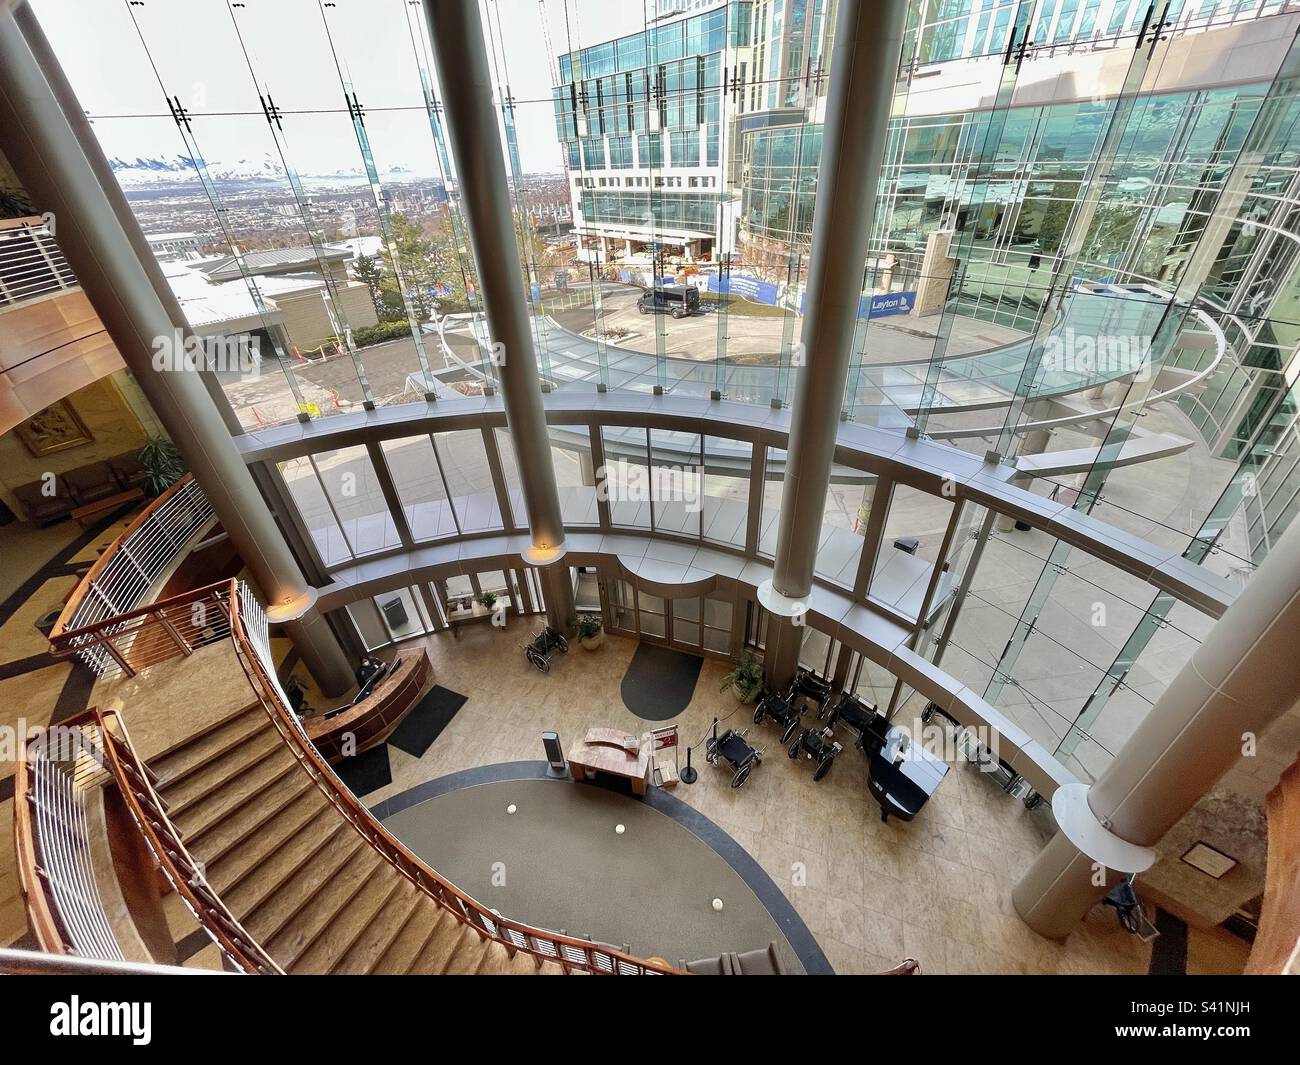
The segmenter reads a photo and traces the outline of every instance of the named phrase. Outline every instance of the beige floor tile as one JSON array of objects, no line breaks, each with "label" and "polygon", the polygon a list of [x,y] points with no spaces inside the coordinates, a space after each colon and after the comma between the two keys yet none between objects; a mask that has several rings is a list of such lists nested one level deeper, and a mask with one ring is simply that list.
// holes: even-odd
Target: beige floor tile
[{"label": "beige floor tile", "polygon": [[73,667],[68,664],[59,664],[0,680],[0,726],[15,727],[21,719],[29,726],[43,726],[49,723],[55,706]]},{"label": "beige floor tile", "polygon": [[[695,758],[700,781],[675,788],[674,797],[695,807],[745,848],[786,895],[839,972],[880,972],[913,955],[927,972],[1142,972],[1147,954],[1110,922],[1090,920],[1065,946],[1049,944],[1020,924],[1008,899],[1017,871],[1031,860],[1045,833],[1034,817],[971,770],[956,766],[931,805],[913,823],[881,822],[865,787],[865,758],[849,748],[826,779],[814,785],[806,766],[788,759],[770,728],[753,728],[750,710],[717,690],[726,664],[707,661],[690,706],[678,719],[683,745],[701,743],[715,714],[736,728],[750,728],[750,740],[768,753],[743,789],[729,788],[730,771]],[[563,655],[545,677],[531,668],[518,650],[528,628],[516,619],[503,634],[482,626],[426,640],[438,683],[470,698],[434,744],[419,759],[390,747],[393,784],[364,798],[372,804],[449,773],[495,762],[542,758],[540,732],[553,728],[569,746],[593,724],[638,731],[649,726],[623,708],[618,687],[636,644],[610,635],[599,653]],[[178,668],[155,670],[149,678],[100,684],[94,697],[120,707],[139,746],[159,751],[213,714],[232,711],[251,702],[251,690],[231,652],[221,646],[201,652]],[[0,715],[16,705],[51,708],[70,666],[0,682]],[[195,707],[192,691],[218,692],[220,697]],[[6,911],[0,899],[0,928]]]},{"label": "beige floor tile", "polygon": [[12,662],[49,651],[49,643],[47,637],[35,627],[35,622],[48,612],[62,609],[64,601],[79,581],[74,575],[47,579],[0,627],[0,662]]},{"label": "beige floor tile", "polygon": [[946,951],[948,942],[943,935],[905,922],[902,926],[904,955],[918,961],[921,965],[923,973],[933,975],[944,975],[947,971]]}]

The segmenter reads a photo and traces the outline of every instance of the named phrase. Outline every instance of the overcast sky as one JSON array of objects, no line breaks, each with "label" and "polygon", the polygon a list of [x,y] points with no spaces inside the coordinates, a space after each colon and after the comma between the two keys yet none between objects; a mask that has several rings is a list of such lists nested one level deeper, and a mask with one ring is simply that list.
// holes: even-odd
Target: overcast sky
[{"label": "overcast sky", "polygon": [[[282,120],[292,165],[305,175],[352,170],[361,165],[329,39],[366,112],[366,126],[380,171],[398,168],[430,177],[438,172],[422,98],[416,54],[424,33],[422,10],[406,0],[336,0],[323,11],[317,0],[243,0],[232,8],[258,80],[253,80],[226,0],[149,0],[128,10],[126,0],[32,0],[32,4],[108,155],[130,159],[175,156],[186,149],[167,111],[159,81],[191,111],[194,137],[209,163],[224,164],[276,154],[256,94],[267,90],[282,111],[314,111]],[[500,76],[515,98],[521,160],[526,171],[555,170],[561,167],[550,101],[551,77],[547,38],[555,55],[642,29],[654,8],[652,0],[480,0]]]}]

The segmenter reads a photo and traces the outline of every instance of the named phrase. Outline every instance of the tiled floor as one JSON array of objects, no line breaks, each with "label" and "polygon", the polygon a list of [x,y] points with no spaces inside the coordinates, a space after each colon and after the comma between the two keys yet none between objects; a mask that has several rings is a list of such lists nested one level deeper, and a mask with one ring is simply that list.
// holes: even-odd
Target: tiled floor
[{"label": "tiled floor", "polygon": [[[914,823],[882,822],[866,790],[865,759],[849,746],[824,781],[813,784],[809,764],[789,761],[772,726],[754,727],[750,711],[718,688],[726,664],[707,661],[690,705],[678,719],[684,744],[700,744],[716,714],[733,727],[746,727],[766,757],[741,790],[729,789],[730,774],[696,760],[701,776],[694,786],[679,785],[674,793],[720,825],[751,853],[789,897],[840,973],[871,973],[914,955],[930,973],[1143,973],[1148,968],[1149,948],[1117,929],[1113,916],[1098,912],[1063,945],[1049,943],[1028,930],[1012,912],[1010,888],[1051,831],[1045,813],[1030,813],[971,768],[958,764]],[[639,731],[649,725],[624,709],[618,687],[636,644],[610,635],[601,649],[591,654],[575,647],[543,676],[525,662],[520,650],[530,622],[513,618],[504,633],[482,625],[427,640],[439,684],[470,696],[466,704],[420,760],[390,747],[393,784],[363,797],[372,804],[435,777],[481,764],[543,757],[540,732],[555,729],[567,744],[597,723]]]},{"label": "tiled floor", "polygon": [[79,582],[75,575],[65,575],[48,579],[8,617],[0,625],[0,663],[10,663],[44,654],[49,651],[49,642],[44,633],[36,627],[36,622],[49,612],[61,610],[65,601]]},{"label": "tiled floor", "polygon": [[[1030,933],[1009,908],[1010,886],[1050,831],[1046,814],[1030,814],[977,773],[958,765],[916,822],[882,824],[866,791],[865,758],[847,749],[827,779],[814,785],[808,765],[788,761],[772,727],[754,728],[747,710],[718,690],[725,664],[706,662],[692,704],[679,719],[685,744],[700,744],[715,714],[749,733],[768,756],[742,791],[732,792],[724,772],[701,764],[699,783],[675,791],[744,845],[789,896],[839,971],[877,971],[910,953],[932,973],[952,971],[1128,973],[1147,969],[1148,949],[1117,930],[1110,915],[1099,913],[1061,948]],[[635,644],[612,636],[595,655],[576,648],[545,677],[530,668],[519,651],[532,620],[515,619],[505,633],[480,625],[427,640],[440,683],[472,698],[420,760],[390,747],[394,783],[365,797],[370,803],[446,773],[485,763],[542,758],[539,732],[556,729],[569,742],[595,723],[636,730],[646,725],[623,709],[618,687]],[[95,688],[94,702],[120,706],[139,748],[155,753],[187,733],[207,714],[247,704],[247,686],[224,644],[176,667],[174,688],[162,675]],[[1040,570],[1038,533],[1002,534],[990,548],[945,668],[964,673],[963,648],[998,650]],[[21,716],[38,725],[51,719],[71,667],[22,662],[31,672],[0,677],[0,724]],[[23,658],[42,645],[30,624],[44,603],[62,596],[68,577],[58,573],[5,620],[5,658]],[[1091,685],[1068,679],[1079,665],[1055,644],[1033,649],[1031,686],[1047,697],[1049,684],[1065,683],[1069,699]],[[8,860],[0,866],[0,942],[21,936],[22,910]],[[1155,646],[1142,663],[1153,675],[1148,696],[1154,698],[1189,652],[1186,646]],[[1112,587],[1114,572],[1090,559],[1082,569],[1093,585],[1057,589],[1063,606],[1090,605],[1094,586]],[[1160,465],[1171,481],[1164,504],[1195,492],[1197,463],[1185,455]],[[1231,969],[1236,953],[1192,940],[1190,970]],[[54,554],[69,555],[70,541],[42,540],[32,545],[33,571]],[[61,561],[63,566],[94,559],[98,542]],[[1083,628],[1062,617],[1061,642],[1072,642]],[[0,820],[8,827],[13,803],[0,792]],[[1133,620],[1114,618],[1113,631],[1127,633]],[[1119,598],[1144,602],[1119,582]],[[219,694],[195,706],[195,690]],[[1194,620],[1175,619],[1200,636]],[[0,853],[11,853],[0,831]],[[1131,725],[1132,713],[1112,714]],[[1049,720],[1038,727],[1060,734]]]}]

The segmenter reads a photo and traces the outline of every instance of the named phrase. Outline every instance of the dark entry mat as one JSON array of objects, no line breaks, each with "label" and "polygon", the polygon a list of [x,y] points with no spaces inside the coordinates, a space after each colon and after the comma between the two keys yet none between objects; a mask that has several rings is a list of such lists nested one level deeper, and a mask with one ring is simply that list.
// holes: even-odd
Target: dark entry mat
[{"label": "dark entry mat", "polygon": [[621,694],[626,707],[639,718],[656,721],[667,721],[686,709],[693,695],[702,665],[701,657],[646,643],[640,643],[621,683]]},{"label": "dark entry mat", "polygon": [[388,742],[416,758],[421,757],[436,739],[469,697],[436,685],[405,718],[388,738]]},{"label": "dark entry mat", "polygon": [[359,797],[390,784],[392,779],[389,757],[386,745],[380,744],[372,748],[349,757],[345,757],[332,768],[354,794]]},{"label": "dark entry mat", "polygon": [[1153,943],[1148,975],[1186,975],[1188,940],[1188,926],[1180,919],[1158,907],[1154,923],[1160,934]]}]

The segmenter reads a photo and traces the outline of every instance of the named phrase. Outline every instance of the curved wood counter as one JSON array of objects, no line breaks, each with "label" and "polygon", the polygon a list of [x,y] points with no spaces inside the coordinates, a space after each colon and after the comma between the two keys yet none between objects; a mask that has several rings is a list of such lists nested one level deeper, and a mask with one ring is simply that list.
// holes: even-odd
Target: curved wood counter
[{"label": "curved wood counter", "polygon": [[383,742],[411,710],[432,687],[434,682],[432,664],[425,648],[398,651],[385,675],[366,699],[332,717],[316,716],[304,719],[303,724],[309,738],[329,763],[336,763],[344,757],[343,744],[350,735],[356,745],[349,750],[354,754]]},{"label": "curved wood counter", "polygon": [[1245,971],[1247,975],[1300,973],[1300,758],[1281,775],[1279,782],[1268,796],[1268,845],[1266,881],[1259,929]]}]

